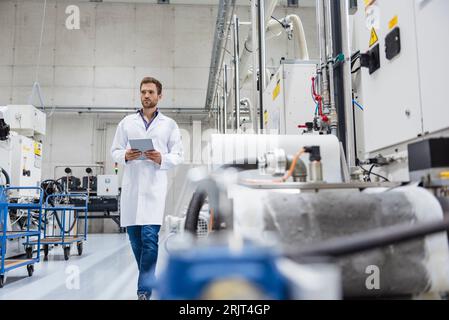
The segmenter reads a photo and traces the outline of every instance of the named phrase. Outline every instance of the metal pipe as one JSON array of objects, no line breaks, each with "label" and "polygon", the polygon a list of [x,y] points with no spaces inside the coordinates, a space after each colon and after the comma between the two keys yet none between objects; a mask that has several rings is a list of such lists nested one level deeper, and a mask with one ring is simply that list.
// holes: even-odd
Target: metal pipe
[{"label": "metal pipe", "polygon": [[318,28],[318,40],[319,48],[320,62],[320,66],[324,66],[325,64],[326,58],[326,48],[325,27],[325,23],[323,15],[324,11],[324,5],[323,0],[316,0],[316,16]]},{"label": "metal pipe", "polygon": [[236,116],[236,123],[235,121],[236,127],[236,132],[238,132],[240,127],[240,92],[239,69],[239,20],[237,16],[238,15],[234,15],[233,20],[233,24],[234,52],[234,82],[235,92],[234,97]]},{"label": "metal pipe", "polygon": [[[75,106],[54,106],[52,112],[67,112],[90,113],[133,113],[137,112],[138,108],[131,108],[121,107],[117,108],[113,107],[105,107]],[[160,111],[164,113],[183,113],[191,115],[191,114],[206,115],[208,114],[208,111],[203,108],[193,108],[188,107],[184,108],[159,108]],[[42,108],[37,107],[37,109],[44,111]],[[46,111],[50,110],[48,108]]]},{"label": "metal pipe", "polygon": [[331,8],[333,0],[326,0],[326,16],[327,52],[327,70],[329,74],[329,89],[330,111],[329,115],[330,121],[330,127],[332,135],[338,136],[338,116],[336,108],[335,97],[334,71],[334,55],[333,38],[333,34],[332,27],[333,29],[332,18],[332,8]]},{"label": "metal pipe", "polygon": [[223,133],[224,133],[224,119],[225,117],[224,112],[224,108],[223,99],[220,98],[219,102],[220,110],[220,132]]},{"label": "metal pipe", "polygon": [[[247,77],[249,68],[249,61],[251,53],[253,53],[257,51],[256,41],[257,37],[257,33],[250,30],[245,41],[240,58],[240,73],[239,77],[242,84]],[[277,5],[280,0],[266,0],[266,7],[264,11],[264,16],[265,30]],[[254,28],[257,24],[256,22],[257,12],[257,8],[256,4],[260,0],[252,0],[252,10],[254,10],[253,24]]]},{"label": "metal pipe", "polygon": [[325,105],[329,103],[328,98],[329,96],[328,91],[325,95],[325,89],[328,90],[327,73],[324,69],[326,64],[325,62],[326,60],[326,43],[324,19],[323,12],[324,14],[324,7],[323,0],[316,0],[316,17],[318,29],[318,39],[320,60],[317,72],[317,93],[323,97],[323,102]]},{"label": "metal pipe", "polygon": [[[337,135],[344,147],[345,152],[348,153],[347,147],[348,143],[347,138],[347,133],[345,103],[344,70],[343,68],[345,59],[342,59],[344,49],[343,40],[342,21],[341,0],[334,0],[330,2],[330,9],[332,17],[332,30],[333,38],[332,36],[334,57],[338,55],[339,59],[338,63],[333,62],[334,67],[333,72],[334,70],[333,79],[334,83],[333,87],[336,94],[333,95],[335,105],[337,130]],[[352,101],[351,97],[349,101]]]},{"label": "metal pipe", "polygon": [[221,133],[220,122],[220,107],[218,90],[215,94],[216,113],[216,128],[218,133]]},{"label": "metal pipe", "polygon": [[216,92],[219,81],[220,72],[223,61],[225,49],[226,49],[230,26],[228,23],[234,12],[236,0],[220,0],[218,10],[212,53],[209,76],[205,107],[208,111],[212,106],[215,92]]},{"label": "metal pipe", "polygon": [[327,60],[332,59],[333,59],[334,55],[333,44],[332,19],[332,15],[331,6],[332,6],[331,2],[335,0],[326,0],[325,11],[325,18],[326,34],[327,40],[326,38],[327,52]]},{"label": "metal pipe", "polygon": [[224,124],[223,133],[226,134],[227,132],[227,126],[228,128],[227,121],[228,116],[227,113],[227,103],[228,83],[228,73],[227,64],[224,64],[223,77],[223,116]]},{"label": "metal pipe", "polygon": [[[258,95],[257,94],[257,77],[258,79],[257,72],[258,59],[257,50],[258,48],[255,44],[252,49],[253,67],[252,77],[253,83],[252,87],[253,91],[253,106],[251,109],[251,117],[254,133],[259,132],[259,128],[257,118]],[[257,9],[255,0],[251,0],[251,19],[252,23],[251,34],[252,39],[257,39],[257,28],[258,24],[257,19]],[[245,43],[245,50],[246,48],[246,41]]]},{"label": "metal pipe", "polygon": [[342,0],[340,9],[342,14],[341,19],[342,50],[345,60],[342,67],[343,77],[344,99],[344,105],[339,107],[344,108],[346,141],[346,159],[349,167],[355,167],[357,157],[356,152],[354,124],[352,96],[352,84],[351,61],[351,47],[349,35],[349,1]]},{"label": "metal pipe", "polygon": [[263,93],[266,85],[266,81],[265,72],[266,66],[265,37],[265,18],[264,20],[265,15],[264,0],[258,0],[258,17],[259,25],[258,29],[259,51],[259,97],[260,119],[260,132],[262,132],[264,127],[264,102]]}]

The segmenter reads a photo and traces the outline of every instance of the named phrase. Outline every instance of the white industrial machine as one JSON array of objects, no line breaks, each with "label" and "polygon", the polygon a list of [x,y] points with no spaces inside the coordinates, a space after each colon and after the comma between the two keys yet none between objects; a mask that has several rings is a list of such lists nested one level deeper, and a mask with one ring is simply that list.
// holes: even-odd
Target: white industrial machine
[{"label": "white industrial machine", "polygon": [[313,122],[314,116],[317,106],[313,100],[311,92],[312,84],[312,79],[316,72],[317,62],[310,61],[288,60],[283,60],[280,67],[271,80],[264,92],[265,101],[264,120],[264,127],[269,134],[298,134],[302,132],[301,128],[305,128],[306,122]]},{"label": "white industrial machine", "polygon": [[[46,126],[46,115],[31,105],[9,105],[0,108],[1,117],[6,125],[3,129],[8,126],[8,134],[2,136],[0,140],[0,168],[6,172],[10,179],[9,183],[11,186],[26,187],[39,187],[41,182],[42,166],[42,140],[45,134]],[[27,219],[26,213],[19,210],[10,213],[10,215],[7,219],[7,230],[20,230],[20,225],[21,219]],[[8,242],[6,257],[16,256],[25,252],[22,244],[25,239],[15,239]],[[12,190],[10,195],[21,201],[21,198],[32,198],[40,195],[36,190],[21,189],[17,191]],[[0,184],[6,185],[6,181],[0,180]]]},{"label": "white industrial machine", "polygon": [[[9,139],[0,142],[2,150],[0,157],[0,164],[3,169],[7,171],[11,179],[10,184],[13,186],[27,187],[25,186],[40,186],[42,169],[42,139],[45,134],[46,122],[45,114],[34,107],[30,105],[9,105],[2,108],[5,121],[9,126],[11,131]],[[20,190],[18,196],[30,196],[34,195],[35,191]]]},{"label": "white industrial machine", "polygon": [[365,151],[371,153],[409,141],[425,135],[449,129],[449,109],[446,102],[446,94],[449,88],[447,84],[448,64],[444,63],[449,46],[447,42],[439,39],[446,39],[449,28],[449,20],[446,14],[449,10],[449,2],[444,0],[422,1],[399,0],[393,1],[384,0],[368,1],[358,0],[358,12],[354,17],[354,32],[356,41],[353,46],[359,49],[362,54],[361,84],[355,88],[364,107]]}]

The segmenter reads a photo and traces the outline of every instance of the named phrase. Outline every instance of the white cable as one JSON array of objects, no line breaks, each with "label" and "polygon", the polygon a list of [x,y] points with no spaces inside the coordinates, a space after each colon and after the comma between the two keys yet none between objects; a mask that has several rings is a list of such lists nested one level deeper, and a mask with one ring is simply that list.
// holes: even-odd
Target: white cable
[{"label": "white cable", "polygon": [[170,250],[168,248],[168,240],[172,237],[178,234],[177,232],[170,232],[163,240],[165,251],[169,254],[170,254]]},{"label": "white cable", "polygon": [[46,10],[47,0],[44,0],[43,18],[42,19],[41,30],[39,46],[37,63],[36,68],[35,81],[37,84],[38,80],[39,70],[40,65],[41,53],[43,38],[45,22],[46,14]]},{"label": "white cable", "polygon": [[25,212],[24,210],[19,210],[21,213],[19,217],[13,222],[11,223],[11,227],[15,224],[24,216]]}]

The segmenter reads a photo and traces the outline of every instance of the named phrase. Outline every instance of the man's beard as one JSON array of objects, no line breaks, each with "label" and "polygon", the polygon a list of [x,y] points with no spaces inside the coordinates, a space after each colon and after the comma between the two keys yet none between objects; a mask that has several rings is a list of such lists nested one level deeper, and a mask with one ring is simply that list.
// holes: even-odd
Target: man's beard
[{"label": "man's beard", "polygon": [[154,102],[150,101],[148,106],[145,105],[144,101],[142,101],[142,105],[144,109],[145,108],[151,109],[157,106],[157,102]]}]

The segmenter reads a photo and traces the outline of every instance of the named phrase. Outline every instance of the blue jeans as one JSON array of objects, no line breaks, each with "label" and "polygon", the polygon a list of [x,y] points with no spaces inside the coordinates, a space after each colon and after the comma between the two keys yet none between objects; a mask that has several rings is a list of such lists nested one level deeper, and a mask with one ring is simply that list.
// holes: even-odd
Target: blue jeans
[{"label": "blue jeans", "polygon": [[133,252],[138,266],[139,272],[137,295],[145,294],[148,299],[150,298],[155,281],[155,270],[158,253],[158,236],[161,225],[145,225],[143,226],[131,226],[127,227],[127,231]]}]

